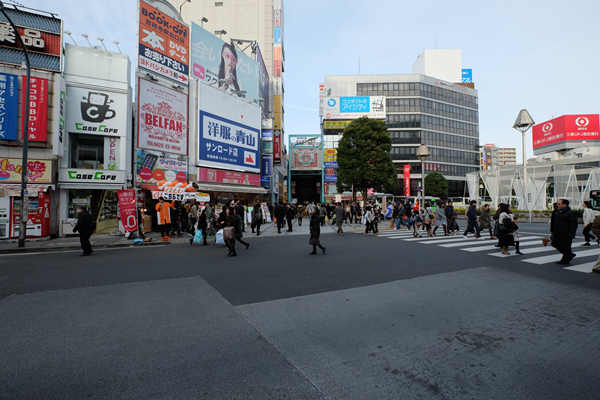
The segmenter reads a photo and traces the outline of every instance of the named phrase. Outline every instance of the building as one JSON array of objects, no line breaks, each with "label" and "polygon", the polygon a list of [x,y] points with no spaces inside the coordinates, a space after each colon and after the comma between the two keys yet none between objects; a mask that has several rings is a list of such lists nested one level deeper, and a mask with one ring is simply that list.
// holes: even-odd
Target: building
[{"label": "building", "polygon": [[[416,195],[421,181],[421,162],[415,157],[419,144],[427,144],[431,154],[425,164],[425,173],[436,171],[442,173],[448,181],[450,197],[463,197],[467,193],[465,174],[480,170],[479,138],[478,92],[474,88],[474,83],[461,83],[462,72],[456,58],[460,59],[460,50],[444,51],[438,55],[435,50],[429,50],[420,55],[413,68],[413,74],[377,75],[326,76],[321,99],[321,110],[326,149],[336,148],[345,123],[352,119],[327,112],[328,97],[370,97],[374,102],[382,101],[385,121],[392,140],[391,155],[400,180],[403,175],[404,165],[410,165],[410,195]],[[424,70],[454,79],[448,82],[435,76],[423,75]],[[441,66],[446,58],[450,59],[448,71],[444,74]],[[333,124],[335,129],[329,129]]]},{"label": "building", "polygon": [[516,148],[500,148],[493,144],[486,144],[480,147],[480,169],[485,170],[493,169],[508,165],[516,165]]},{"label": "building", "polygon": [[499,148],[498,154],[499,160],[499,166],[513,165],[517,165],[516,156],[516,148]]}]

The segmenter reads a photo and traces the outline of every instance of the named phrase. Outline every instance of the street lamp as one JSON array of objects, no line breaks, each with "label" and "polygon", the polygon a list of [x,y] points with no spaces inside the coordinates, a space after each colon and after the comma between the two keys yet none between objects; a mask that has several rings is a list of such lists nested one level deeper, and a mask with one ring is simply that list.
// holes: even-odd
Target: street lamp
[{"label": "street lamp", "polygon": [[421,144],[418,149],[417,152],[416,156],[421,162],[422,167],[421,176],[421,190],[422,202],[421,207],[425,208],[424,207],[425,200],[424,189],[425,168],[424,166],[425,160],[429,157],[430,153],[430,152],[425,144]]},{"label": "street lamp", "polygon": [[206,17],[202,17],[201,22],[201,26],[203,29],[203,23],[208,22],[208,19]]},{"label": "street lamp", "polygon": [[[522,132],[522,146],[523,170],[523,181],[524,183],[522,191],[524,200],[526,199],[526,193],[527,183],[526,154],[526,138],[525,134],[535,123],[530,115],[526,109],[522,109],[519,113],[517,118],[513,126],[513,128],[521,132]],[[531,222],[531,209],[528,215],[530,215],[529,222]]]},{"label": "street lamp", "polygon": [[222,30],[218,33],[220,33],[220,39],[222,39],[222,35],[226,35],[227,33],[227,31],[223,30]]},{"label": "street lamp", "polygon": [[183,5],[187,2],[190,2],[191,4],[191,0],[184,0],[184,1],[180,6],[180,17],[182,13],[182,9]]}]

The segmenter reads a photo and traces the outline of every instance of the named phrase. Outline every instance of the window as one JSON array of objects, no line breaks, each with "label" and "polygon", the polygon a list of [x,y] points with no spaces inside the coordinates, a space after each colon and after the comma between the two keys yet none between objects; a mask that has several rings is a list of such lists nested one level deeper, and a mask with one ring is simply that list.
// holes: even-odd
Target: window
[{"label": "window", "polygon": [[97,169],[118,170],[120,165],[120,157],[119,138],[107,136],[78,134],[70,133],[70,168]]},{"label": "window", "polygon": [[217,7],[221,7],[223,6],[223,2],[215,2],[215,6]]}]

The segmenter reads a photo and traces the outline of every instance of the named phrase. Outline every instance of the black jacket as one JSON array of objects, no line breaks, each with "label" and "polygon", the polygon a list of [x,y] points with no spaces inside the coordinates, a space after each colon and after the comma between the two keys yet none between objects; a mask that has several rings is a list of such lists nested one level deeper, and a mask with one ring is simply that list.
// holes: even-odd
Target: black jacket
[{"label": "black jacket", "polygon": [[73,232],[79,232],[82,234],[92,234],[94,230],[93,228],[89,228],[88,225],[88,221],[90,225],[93,221],[94,223],[93,218],[89,212],[87,211],[82,211],[79,215],[77,223],[73,229]]},{"label": "black jacket", "polygon": [[576,233],[578,224],[576,215],[574,211],[568,206],[557,210],[552,224],[551,225],[551,231],[554,235],[563,236],[569,236],[570,238],[574,238]]},{"label": "black jacket", "polygon": [[312,218],[310,225],[310,229],[311,235],[316,237],[318,238],[320,234],[320,222],[319,218]]},{"label": "black jacket", "polygon": [[198,224],[198,229],[203,230],[201,229],[206,229],[208,226],[206,217],[205,213],[203,216],[202,213],[199,217]]},{"label": "black jacket", "polygon": [[241,216],[236,214],[234,217],[235,237],[238,238],[242,238],[242,221]]},{"label": "black jacket", "polygon": [[292,207],[290,207],[286,209],[286,217],[288,220],[292,220],[295,216],[296,212],[294,208]]},{"label": "black jacket", "polygon": [[285,211],[284,207],[280,204],[277,204],[274,209],[274,215],[277,220],[283,219],[285,216]]}]

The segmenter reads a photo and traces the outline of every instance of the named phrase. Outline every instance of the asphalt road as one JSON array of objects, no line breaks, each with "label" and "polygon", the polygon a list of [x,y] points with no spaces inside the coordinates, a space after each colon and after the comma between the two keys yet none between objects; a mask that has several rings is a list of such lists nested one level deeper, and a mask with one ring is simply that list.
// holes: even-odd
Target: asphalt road
[{"label": "asphalt road", "polygon": [[600,247],[575,248],[579,254],[570,270],[554,264],[555,250],[542,247],[539,238],[546,236],[548,226],[520,224],[523,256],[500,257],[492,242],[454,237],[416,240],[402,231],[383,231],[376,237],[348,231],[345,236],[321,234],[326,254],[309,255],[308,236],[249,237],[250,250],[238,249],[239,257],[228,259],[225,247],[177,245],[98,250],[90,257],[78,257],[79,252],[0,256],[0,399],[284,399],[598,399],[600,365],[599,318],[600,274],[585,273],[600,252]]}]

